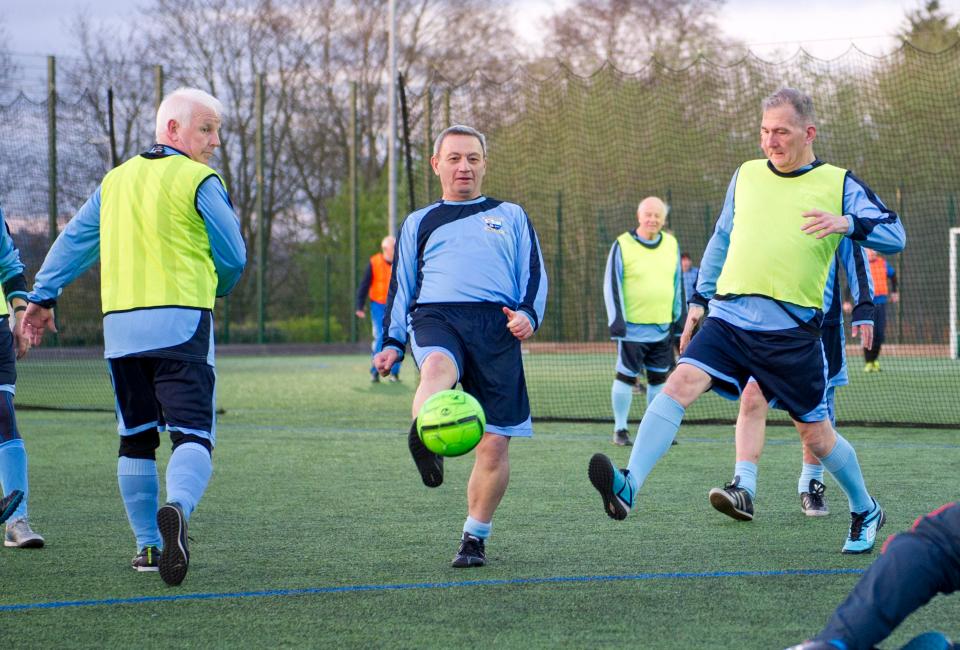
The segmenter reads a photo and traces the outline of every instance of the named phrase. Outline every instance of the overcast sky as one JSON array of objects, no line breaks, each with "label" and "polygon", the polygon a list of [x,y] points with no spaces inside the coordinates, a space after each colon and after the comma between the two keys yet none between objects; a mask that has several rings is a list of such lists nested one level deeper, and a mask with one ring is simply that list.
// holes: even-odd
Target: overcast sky
[{"label": "overcast sky", "polygon": [[[889,52],[896,44],[891,37],[903,23],[906,11],[919,7],[923,0],[806,0],[802,2],[787,2],[783,0],[728,0],[720,15],[720,26],[725,32],[749,44],[754,51],[762,56],[780,52],[791,52],[801,45],[815,55],[828,58],[842,54],[853,42],[861,49],[878,54]],[[71,55],[77,53],[68,28],[72,18],[81,12],[93,20],[128,22],[134,19],[137,2],[129,0],[0,0],[0,13],[6,26],[8,40],[2,47],[17,53]],[[517,24],[526,40],[536,39],[540,20],[556,7],[569,4],[571,0],[500,0],[515,5],[518,16]],[[941,6],[955,17],[960,15],[960,0],[941,0]]]}]

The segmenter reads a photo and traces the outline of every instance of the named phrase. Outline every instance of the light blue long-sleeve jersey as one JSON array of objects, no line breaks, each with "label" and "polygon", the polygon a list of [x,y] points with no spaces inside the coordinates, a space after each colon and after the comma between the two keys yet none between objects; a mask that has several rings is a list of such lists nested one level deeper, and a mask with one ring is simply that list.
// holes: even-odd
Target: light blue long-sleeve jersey
[{"label": "light blue long-sleeve jersey", "polygon": [[0,282],[3,286],[6,299],[9,303],[15,296],[26,300],[28,295],[25,289],[25,282],[22,277],[25,268],[21,260],[19,252],[12,238],[9,228],[6,223],[2,209],[0,207]]},{"label": "light blue long-sleeve jersey", "polygon": [[[743,296],[726,300],[715,300],[716,283],[726,258],[734,219],[734,195],[737,177],[735,173],[728,188],[725,200],[713,234],[707,245],[701,263],[696,295],[693,302],[709,300],[710,316],[720,318],[739,328],[750,331],[768,331],[792,329],[798,326],[797,320],[808,322],[818,317],[820,310],[776,301],[769,298],[756,296]],[[902,223],[896,213],[888,209],[867,185],[848,171],[844,179],[843,212],[850,224],[845,236],[863,246],[885,254],[895,254],[903,249],[906,238]],[[822,163],[817,161],[786,175],[799,176]],[[772,174],[777,173],[768,162]],[[788,309],[795,319],[783,309]]]},{"label": "light blue long-sleeve jersey", "polygon": [[[677,257],[677,266],[674,281],[674,301],[671,322],[654,324],[633,323],[625,320],[626,308],[623,288],[624,276],[622,252],[619,241],[615,240],[608,255],[604,277],[604,300],[607,313],[607,320],[612,339],[636,342],[658,342],[669,336],[671,325],[679,319],[683,309],[682,273],[679,251]],[[655,247],[663,240],[662,234],[658,234],[654,240],[647,240],[641,237],[634,231],[631,235],[644,246]]]},{"label": "light blue long-sleeve jersey", "polygon": [[542,323],[546,306],[547,278],[537,236],[531,221],[521,206],[481,196],[473,200],[461,202],[441,201],[410,214],[402,224],[395,250],[394,265],[383,323],[385,335],[383,347],[392,347],[402,354],[407,339],[408,317],[419,304],[489,303],[506,306],[527,316],[536,331]]},{"label": "light blue long-sleeve jersey", "polygon": [[[52,246],[36,276],[34,286],[28,297],[31,302],[49,304],[57,299],[64,289],[98,260],[100,253],[100,223],[101,187],[98,188],[67,225]],[[174,307],[146,309],[110,313],[104,316],[105,358],[114,358],[168,348],[184,343],[194,336],[204,310]],[[205,224],[218,281],[216,296],[226,296],[238,282],[246,263],[246,249],[241,234],[238,220],[223,184],[216,176],[210,176],[198,187],[195,204]],[[164,155],[185,155],[173,148],[164,146]],[[213,365],[212,335],[206,361]]]}]

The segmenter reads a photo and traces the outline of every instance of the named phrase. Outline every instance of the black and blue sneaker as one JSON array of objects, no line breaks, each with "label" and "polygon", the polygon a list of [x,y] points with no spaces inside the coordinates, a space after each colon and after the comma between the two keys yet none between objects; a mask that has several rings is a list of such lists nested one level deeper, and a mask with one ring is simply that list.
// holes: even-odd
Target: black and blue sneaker
[{"label": "black and blue sneaker", "polygon": [[18,508],[23,498],[24,494],[21,490],[14,490],[0,500],[0,523],[5,522]]},{"label": "black and blue sneaker", "polygon": [[159,570],[161,577],[166,584],[174,586],[181,584],[187,573],[189,562],[189,556],[187,532],[187,520],[180,505],[176,503],[166,503],[158,510],[157,517],[158,526],[163,542],[163,548],[160,555],[159,564]]},{"label": "black and blue sneaker", "polygon": [[608,516],[616,520],[624,520],[632,508],[637,490],[635,482],[627,470],[618,469],[606,455],[597,453],[590,459],[588,473],[590,481],[600,494],[603,502],[604,510]]},{"label": "black and blue sneaker", "polygon": [[851,524],[848,537],[842,548],[842,554],[861,554],[871,552],[875,544],[877,533],[884,524],[886,519],[885,514],[877,501],[873,499],[873,506],[870,510],[858,513],[851,513]]}]

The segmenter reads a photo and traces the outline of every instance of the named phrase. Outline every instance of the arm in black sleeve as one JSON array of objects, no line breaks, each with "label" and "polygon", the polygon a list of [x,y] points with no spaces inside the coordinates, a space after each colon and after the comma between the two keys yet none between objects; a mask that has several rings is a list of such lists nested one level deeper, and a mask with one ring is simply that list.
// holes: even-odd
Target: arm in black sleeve
[{"label": "arm in black sleeve", "polygon": [[372,283],[373,275],[373,271],[372,264],[368,264],[363,278],[358,289],[356,297],[356,311],[363,311],[368,292]]},{"label": "arm in black sleeve", "polygon": [[24,274],[20,273],[8,279],[2,283],[3,292],[8,298],[15,293],[25,294],[27,291],[27,285]]}]

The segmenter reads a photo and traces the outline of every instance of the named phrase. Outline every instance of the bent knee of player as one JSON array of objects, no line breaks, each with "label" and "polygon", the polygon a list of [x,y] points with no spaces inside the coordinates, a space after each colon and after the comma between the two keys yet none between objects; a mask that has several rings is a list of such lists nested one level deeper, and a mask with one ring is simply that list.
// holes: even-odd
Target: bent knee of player
[{"label": "bent knee of player", "polygon": [[663,392],[685,408],[691,404],[704,392],[709,388],[711,380],[709,375],[699,368],[690,364],[683,363],[678,366],[666,381]]},{"label": "bent knee of player", "polygon": [[442,387],[449,388],[455,385],[457,380],[457,369],[455,364],[452,359],[442,352],[433,352],[427,356],[420,367],[421,383],[426,383],[444,386]]},{"label": "bent knee of player", "polygon": [[491,467],[495,467],[508,462],[509,437],[486,431],[476,449],[476,462],[483,465]]},{"label": "bent knee of player", "polygon": [[836,435],[829,420],[814,422],[804,422],[796,421],[794,422],[803,443],[814,455],[821,459],[831,453],[836,443]]}]

